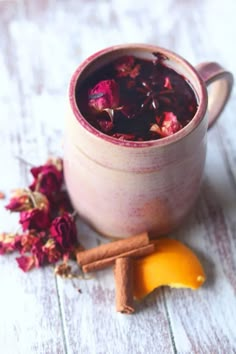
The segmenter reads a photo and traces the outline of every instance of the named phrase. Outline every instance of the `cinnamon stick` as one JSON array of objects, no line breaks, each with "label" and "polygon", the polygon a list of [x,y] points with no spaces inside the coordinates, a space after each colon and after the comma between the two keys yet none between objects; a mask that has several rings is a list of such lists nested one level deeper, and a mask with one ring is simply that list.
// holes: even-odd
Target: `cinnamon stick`
[{"label": "cinnamon stick", "polygon": [[134,312],[133,301],[133,268],[132,259],[128,257],[121,258],[117,258],[115,263],[114,272],[115,277],[116,299],[116,311],[127,314],[131,314]]},{"label": "cinnamon stick", "polygon": [[112,265],[116,261],[117,257],[131,257],[136,258],[144,256],[152,253],[155,249],[155,245],[153,244],[148,244],[148,245],[138,248],[119,254],[119,256],[116,255],[111,257],[106,258],[97,260],[97,261],[86,264],[82,267],[83,272],[87,273],[103,269],[107,267]]},{"label": "cinnamon stick", "polygon": [[148,245],[149,241],[148,235],[146,232],[141,234],[130,237],[125,239],[112,242],[81,252],[77,252],[76,258],[79,265],[81,266],[104,259],[120,255],[120,254]]}]

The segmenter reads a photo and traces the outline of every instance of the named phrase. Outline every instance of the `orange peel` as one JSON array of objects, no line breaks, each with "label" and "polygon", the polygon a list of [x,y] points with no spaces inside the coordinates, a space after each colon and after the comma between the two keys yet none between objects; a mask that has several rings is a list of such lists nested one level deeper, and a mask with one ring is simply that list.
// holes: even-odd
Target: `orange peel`
[{"label": "orange peel", "polygon": [[203,284],[206,278],[204,270],[200,262],[195,254],[188,247],[176,240],[168,238],[163,238],[152,242],[155,244],[155,249],[154,253],[134,261],[134,298],[141,299],[158,287],[166,285],[175,288],[186,288],[197,289]]}]

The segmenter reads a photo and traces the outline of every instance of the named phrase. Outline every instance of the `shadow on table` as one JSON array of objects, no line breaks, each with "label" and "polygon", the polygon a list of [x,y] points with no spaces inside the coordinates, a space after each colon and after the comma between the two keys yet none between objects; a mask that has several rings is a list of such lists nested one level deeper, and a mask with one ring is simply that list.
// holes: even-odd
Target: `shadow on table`
[{"label": "shadow on table", "polygon": [[143,299],[140,301],[135,301],[135,313],[141,313],[144,309],[144,311],[151,310],[155,309],[156,311],[157,305],[158,303],[162,303],[163,297],[163,289],[164,288],[160,287],[158,288],[157,288],[148,295]]}]

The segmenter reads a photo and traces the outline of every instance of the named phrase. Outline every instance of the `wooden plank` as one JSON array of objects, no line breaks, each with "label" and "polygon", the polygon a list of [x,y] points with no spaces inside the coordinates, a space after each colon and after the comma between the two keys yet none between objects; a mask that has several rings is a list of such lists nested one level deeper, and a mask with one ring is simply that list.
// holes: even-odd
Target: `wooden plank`
[{"label": "wooden plank", "polygon": [[[111,271],[103,271],[90,280],[76,281],[76,285],[81,288],[82,294],[78,293],[71,281],[54,280],[51,270],[33,272],[27,276],[16,269],[11,256],[0,258],[1,286],[0,301],[5,304],[0,320],[0,347],[7,353],[17,352],[22,353],[145,353],[230,353],[236,350],[234,322],[236,304],[235,297],[235,230],[235,161],[236,147],[234,135],[234,118],[235,104],[231,101],[230,107],[219,122],[218,127],[209,134],[209,146],[205,177],[199,201],[194,212],[182,229],[172,235],[184,241],[196,250],[206,269],[208,280],[207,285],[197,292],[185,290],[158,290],[139,305],[136,315],[126,316],[114,312],[114,285]],[[74,69],[83,58],[103,47],[120,42],[152,42],[177,51],[193,63],[201,61],[220,58],[236,72],[231,42],[227,40],[232,34],[234,0],[229,0],[224,7],[226,26],[218,26],[214,12],[221,16],[222,3],[209,0],[202,2],[172,0],[150,4],[143,2],[115,2],[39,0],[35,1],[0,1],[0,68],[1,74],[0,97],[0,139],[1,143],[0,162],[6,172],[0,175],[0,190],[7,192],[14,186],[24,185],[27,180],[27,168],[14,159],[15,154],[35,163],[43,162],[48,154],[61,154],[64,110],[68,81]],[[88,247],[100,240],[88,227],[80,223],[80,237]],[[17,221],[0,208],[0,230],[14,227]],[[218,38],[223,38],[225,55],[218,46]]]},{"label": "wooden plank", "polygon": [[[236,339],[234,327],[234,320],[236,313],[236,280],[235,276],[236,262],[235,246],[230,221],[230,214],[235,213],[236,201],[236,193],[228,175],[224,160],[220,152],[217,136],[215,132],[211,135],[211,139],[206,167],[206,176],[204,180],[199,200],[192,215],[187,224],[177,234],[178,238],[192,247],[201,259],[207,275],[206,285],[201,289],[195,292],[187,290],[166,290],[165,294],[177,351],[181,353],[219,353],[231,353],[236,347]],[[226,200],[228,204],[229,210],[227,210]]]},{"label": "wooden plank", "polygon": [[[234,236],[235,232],[235,216],[236,198],[235,183],[232,178],[235,171],[233,163],[235,154],[235,142],[233,126],[233,104],[231,100],[229,107],[221,118],[218,124],[209,134],[207,158],[205,176],[199,200],[192,214],[186,223],[174,236],[187,243],[199,256],[205,268],[208,280],[203,288],[195,292],[188,290],[165,290],[165,296],[177,353],[233,353],[236,349],[236,337],[234,327],[234,319],[236,307],[235,288],[236,284],[235,271],[236,264]],[[185,13],[186,18],[177,31],[175,38],[179,49],[179,38],[181,44],[184,37],[188,55],[195,62],[218,59],[217,51],[213,51],[209,43],[209,37],[206,31],[206,23],[198,11],[190,11],[189,14],[183,7],[179,14],[183,18]],[[224,58],[227,66],[232,67],[232,63]],[[202,3],[203,11],[205,6]],[[225,149],[223,151],[222,142]]]},{"label": "wooden plank", "polygon": [[[131,316],[115,313],[115,304],[114,281],[112,269],[101,271],[94,274],[92,279],[86,280],[76,280],[75,283],[80,288],[82,293],[78,292],[72,283],[58,279],[60,297],[63,310],[63,318],[68,349],[69,353],[81,353],[85,354],[96,353],[142,353],[146,352],[151,353],[159,352],[168,354],[173,352],[171,336],[169,325],[164,302],[162,290],[146,299],[142,304],[137,304],[137,312]],[[79,229],[79,237],[83,245],[88,248],[94,246],[104,241],[86,225],[80,222]]]},{"label": "wooden plank", "polygon": [[[1,288],[0,297],[1,308],[0,325],[0,348],[3,353],[35,353],[39,354],[52,353],[66,353],[63,337],[63,331],[56,284],[52,269],[36,270],[26,275],[18,268],[14,259],[15,255],[0,257]],[[17,159],[16,155],[30,159],[29,150],[36,150],[39,146],[36,138],[38,134],[35,122],[31,119],[28,109],[29,102],[24,90],[28,83],[29,76],[22,77],[22,71],[16,58],[22,59],[16,49],[14,41],[14,35],[11,31],[11,23],[16,20],[21,13],[19,2],[0,2],[1,36],[0,66],[1,75],[0,98],[0,139],[1,143],[0,156],[1,171],[0,178],[0,189],[8,195],[13,188],[27,185],[29,181],[27,177],[27,167]],[[1,200],[0,211],[0,231],[15,231],[17,224],[17,215],[12,215],[3,208],[6,200]],[[24,39],[18,43],[19,46],[24,43]]]},{"label": "wooden plank", "polygon": [[[63,332],[56,284],[54,275],[51,268],[43,270],[36,270],[26,275],[18,267],[14,259],[15,255],[0,256],[0,274],[1,282],[0,301],[1,305],[0,328],[0,348],[4,349],[4,353],[35,353],[39,354],[52,353],[64,353]],[[17,186],[24,182],[20,176],[20,168],[16,159],[12,159],[6,151],[1,148],[0,157],[0,164],[13,174],[10,175],[1,173],[0,178],[0,185],[2,190],[9,196],[9,191],[13,186]],[[11,214],[2,208],[6,202],[5,200],[0,200],[0,231],[14,231],[18,228],[17,215],[9,215]]]}]

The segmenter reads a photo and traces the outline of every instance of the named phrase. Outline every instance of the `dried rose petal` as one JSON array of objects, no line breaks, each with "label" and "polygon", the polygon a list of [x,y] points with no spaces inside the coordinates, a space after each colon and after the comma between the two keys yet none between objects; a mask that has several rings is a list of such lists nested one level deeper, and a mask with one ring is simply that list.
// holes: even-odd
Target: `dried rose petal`
[{"label": "dried rose petal", "polygon": [[31,172],[34,178],[34,182],[30,185],[30,190],[39,192],[45,195],[50,199],[53,195],[59,192],[61,188],[63,180],[63,174],[62,165],[54,164],[45,164],[45,165],[37,167],[32,167]]},{"label": "dried rose petal", "polygon": [[64,213],[63,215],[58,217],[54,219],[51,225],[50,230],[51,235],[55,240],[61,247],[63,251],[63,252],[70,251],[77,245],[77,234],[75,222],[72,216],[68,213]]},{"label": "dried rose petal", "polygon": [[[171,112],[164,112],[162,115],[162,117],[156,116],[156,122],[158,123],[155,123],[151,126],[150,131],[158,134],[162,137],[166,137],[172,135],[181,129],[182,127],[181,123],[178,121],[176,116]],[[162,121],[162,125],[160,126],[161,117],[163,119]]]},{"label": "dried rose petal", "polygon": [[120,96],[119,91],[119,86],[113,79],[111,80],[105,80],[101,81],[97,84],[91,89],[90,89],[88,93],[89,97],[89,101],[88,104],[90,108],[96,112],[101,112],[106,111],[112,119],[113,114],[112,110],[117,109],[119,105]]},{"label": "dried rose petal", "polygon": [[5,199],[5,194],[4,193],[0,191],[0,200],[3,199]]},{"label": "dried rose petal", "polygon": [[34,257],[35,261],[35,266],[38,267],[42,266],[42,265],[46,264],[47,260],[46,256],[43,250],[43,243],[42,239],[38,239],[36,243],[33,246],[31,250],[31,252]]},{"label": "dried rose petal", "polygon": [[[77,96],[77,103],[83,114],[88,117],[88,120],[91,125],[110,136],[120,138],[127,139],[123,135],[135,135],[135,138],[129,140],[142,141],[146,141],[159,139],[173,134],[191,121],[197,108],[197,104],[196,97],[188,82],[185,77],[179,74],[165,64],[169,58],[159,52],[155,52],[153,60],[142,59],[131,55],[121,57],[105,65],[86,79],[84,83],[79,89]],[[99,84],[102,83],[115,81],[119,86],[120,99],[115,108],[111,108],[111,103],[108,104],[104,92],[107,90],[101,90]],[[91,87],[91,82],[99,82],[98,87],[93,91],[90,97],[90,104],[85,98],[89,87]],[[106,116],[102,114],[98,116],[97,113],[106,111],[112,120],[110,124],[105,121]],[[170,122],[170,118],[165,118],[166,113],[171,112],[179,118],[179,122],[172,117]],[[114,110],[120,112],[116,112],[115,119],[113,119]],[[88,113],[89,106],[94,108]],[[127,120],[132,118],[132,122]],[[160,117],[157,121],[156,116]]]},{"label": "dried rose petal", "polygon": [[114,66],[116,71],[117,71],[117,77],[124,77],[128,76],[134,79],[135,78],[139,75],[141,67],[140,64],[135,65],[135,60],[133,56],[123,56],[116,61]]},{"label": "dried rose petal", "polygon": [[114,66],[115,70],[122,76],[123,73],[123,76],[127,76],[127,72],[134,66],[135,62],[135,60],[133,56],[122,56],[122,57],[116,60]]},{"label": "dried rose petal", "polygon": [[56,266],[54,270],[54,274],[62,277],[63,278],[70,278],[74,275],[72,275],[72,270],[71,266],[66,263],[68,262],[64,262]]},{"label": "dried rose petal", "polygon": [[16,260],[18,264],[19,267],[25,272],[27,272],[32,269],[36,266],[35,261],[35,260],[34,256],[19,256],[21,257],[17,257]]},{"label": "dried rose petal", "polygon": [[28,234],[23,234],[20,241],[21,245],[21,254],[31,251],[33,246],[38,242],[39,237],[32,233],[26,233]]},{"label": "dried rose petal", "polygon": [[150,131],[156,133],[160,135],[162,135],[161,127],[157,124],[155,123],[151,125],[153,126],[150,127]]},{"label": "dried rose petal", "polygon": [[0,255],[1,255],[12,252],[18,249],[19,239],[20,241],[21,237],[19,234],[9,233],[1,233],[0,236]]},{"label": "dried rose petal", "polygon": [[49,227],[50,223],[50,218],[48,212],[48,211],[42,209],[42,210],[35,208],[30,210],[21,212],[20,215],[20,219],[19,221],[24,231],[31,229],[38,230],[44,230]]},{"label": "dried rose petal", "polygon": [[43,253],[44,253],[47,258],[48,262],[51,264],[55,263],[62,258],[61,252],[59,251],[55,241],[54,239],[48,239],[48,240],[44,246],[42,248]]}]

